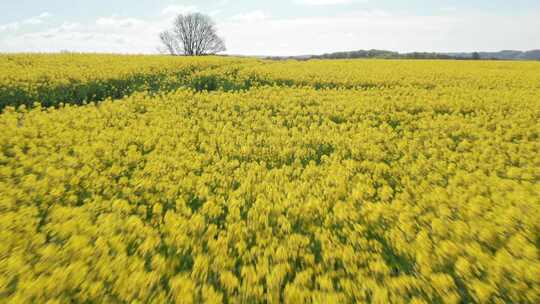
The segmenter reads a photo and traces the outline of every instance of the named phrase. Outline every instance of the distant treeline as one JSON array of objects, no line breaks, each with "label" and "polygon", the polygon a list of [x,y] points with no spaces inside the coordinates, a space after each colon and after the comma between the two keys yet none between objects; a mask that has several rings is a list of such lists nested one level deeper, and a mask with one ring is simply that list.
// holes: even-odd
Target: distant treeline
[{"label": "distant treeline", "polygon": [[367,58],[390,59],[436,59],[459,60],[536,60],[540,60],[540,50],[534,50],[525,52],[521,51],[480,52],[465,53],[447,53],[425,52],[397,53],[399,52],[383,50],[365,50],[338,52],[330,53],[319,55],[292,56],[284,57],[267,57],[267,59],[279,60],[294,59],[299,60],[322,59],[348,59]]}]

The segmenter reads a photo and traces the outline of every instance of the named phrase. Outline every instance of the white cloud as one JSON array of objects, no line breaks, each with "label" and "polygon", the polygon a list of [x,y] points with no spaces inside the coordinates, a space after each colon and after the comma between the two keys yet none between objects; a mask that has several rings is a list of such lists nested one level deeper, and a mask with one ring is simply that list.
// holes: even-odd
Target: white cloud
[{"label": "white cloud", "polygon": [[23,24],[27,24],[34,25],[43,23],[43,20],[41,18],[35,17],[30,18],[26,19],[21,22]]},{"label": "white cloud", "polygon": [[24,19],[19,21],[13,22],[6,24],[0,25],[0,32],[5,31],[14,31],[19,30],[22,26],[27,25],[36,25],[44,23],[44,19],[45,19],[53,15],[49,14],[51,13],[45,12],[37,16],[32,17]]},{"label": "white cloud", "polygon": [[52,16],[53,15],[48,12],[44,12],[42,13],[37,17],[42,18],[47,18]]},{"label": "white cloud", "polygon": [[68,32],[82,29],[83,27],[80,23],[74,22],[64,22],[63,24],[56,28],[51,29],[54,30],[56,30],[60,32]]},{"label": "white cloud", "polygon": [[296,0],[296,2],[302,4],[312,6],[336,5],[343,4],[350,4],[356,2],[367,2],[363,0],[357,1],[359,0]]},{"label": "white cloud", "polygon": [[41,30],[25,33],[19,33],[8,36],[0,43],[4,47],[2,51],[18,52],[23,51],[53,52],[63,50],[83,52],[106,52],[129,53],[155,53],[157,45],[159,47],[158,33],[168,27],[168,23],[161,18],[151,21],[134,18],[124,18],[113,16],[99,18],[90,23],[75,23],[65,22],[58,26]]},{"label": "white cloud", "polygon": [[312,17],[289,19],[276,19],[268,18],[254,22],[235,19],[217,25],[227,40],[228,53],[243,55],[292,55],[315,54],[345,50],[372,49],[372,48],[393,50],[402,52],[417,51],[455,51],[496,50],[512,48],[524,50],[538,48],[536,41],[540,41],[540,14],[537,13],[521,16],[519,25],[514,22],[515,16],[464,14],[429,16],[402,14],[394,14],[384,11],[357,11],[330,17]]},{"label": "white cloud", "polygon": [[12,23],[11,23],[0,25],[0,32],[7,31],[14,31],[20,28],[20,23],[18,22],[14,22]]},{"label": "white cloud", "polygon": [[214,17],[220,15],[222,12],[222,10],[216,9],[218,10],[213,10],[209,12],[208,13],[209,16]]},{"label": "white cloud", "polygon": [[446,7],[442,7],[441,6],[440,11],[447,12],[456,12],[457,10],[457,8],[452,6],[448,6]]},{"label": "white cloud", "polygon": [[[373,49],[386,49],[404,52],[413,51],[459,51],[496,50],[512,48],[524,50],[537,48],[540,40],[540,12],[533,12],[519,16],[511,15],[444,13],[432,16],[391,13],[387,11],[374,10],[352,11],[329,17],[275,18],[260,10],[256,10],[225,19],[218,19],[217,26],[220,34],[225,38],[229,54],[250,55],[291,55],[314,54],[344,50]],[[39,51],[43,52],[65,50],[88,52],[155,53],[160,44],[158,33],[170,27],[170,16],[160,15],[150,19],[143,19],[113,16],[96,19],[88,23],[65,23],[51,28],[45,24],[32,31],[10,31],[24,25],[20,22],[0,26],[0,51]],[[514,21],[519,17],[520,23]]]},{"label": "white cloud", "polygon": [[104,27],[115,28],[133,28],[145,22],[141,20],[134,18],[121,18],[114,16],[111,17],[99,18],[96,21],[96,25]]},{"label": "white cloud", "polygon": [[197,12],[198,10],[196,6],[191,6],[193,5],[188,6],[182,5],[171,5],[169,6],[168,6],[162,10],[162,15],[168,16],[182,14]]},{"label": "white cloud", "polygon": [[232,20],[248,22],[262,21],[261,20],[267,19],[267,16],[263,11],[259,10],[249,12],[235,15],[230,19]]},{"label": "white cloud", "polygon": [[44,12],[40,14],[40,15],[26,19],[21,21],[21,23],[26,24],[40,24],[44,22],[44,19],[48,18],[52,16],[51,14],[47,12]]}]

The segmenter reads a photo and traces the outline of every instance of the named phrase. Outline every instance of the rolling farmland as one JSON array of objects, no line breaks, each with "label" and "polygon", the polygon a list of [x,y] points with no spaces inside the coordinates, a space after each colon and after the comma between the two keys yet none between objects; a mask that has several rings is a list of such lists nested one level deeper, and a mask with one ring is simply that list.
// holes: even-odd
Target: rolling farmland
[{"label": "rolling farmland", "polygon": [[540,303],[540,62],[364,60],[269,61],[228,57],[199,57],[91,55],[18,55],[0,55],[0,215],[0,302],[15,303],[353,303]]}]

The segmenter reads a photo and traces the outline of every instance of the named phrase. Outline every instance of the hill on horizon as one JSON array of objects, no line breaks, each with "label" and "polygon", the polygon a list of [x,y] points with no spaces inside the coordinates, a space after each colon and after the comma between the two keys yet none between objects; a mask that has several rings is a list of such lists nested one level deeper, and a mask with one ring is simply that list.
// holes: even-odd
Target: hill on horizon
[{"label": "hill on horizon", "polygon": [[506,50],[495,52],[417,52],[401,53],[393,51],[372,49],[370,50],[365,50],[347,51],[327,53],[320,55],[283,56],[264,56],[264,58],[277,60],[292,59],[300,60],[319,59],[345,59],[368,58],[395,59],[446,59],[469,60],[475,59],[498,60],[540,60],[540,49],[537,49],[528,51]]}]

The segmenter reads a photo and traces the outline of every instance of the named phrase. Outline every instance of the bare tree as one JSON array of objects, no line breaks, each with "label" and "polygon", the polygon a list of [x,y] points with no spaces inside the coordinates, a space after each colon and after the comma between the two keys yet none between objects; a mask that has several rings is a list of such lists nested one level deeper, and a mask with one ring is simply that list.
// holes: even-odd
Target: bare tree
[{"label": "bare tree", "polygon": [[172,55],[181,55],[196,56],[219,53],[226,50],[223,39],[218,36],[215,24],[209,16],[199,13],[185,14],[181,14],[176,17],[172,29],[165,31],[160,34],[160,39],[165,49],[165,51]]},{"label": "bare tree", "polygon": [[174,55],[178,54],[179,52],[179,47],[177,42],[173,35],[168,31],[163,31],[165,32],[160,33],[160,39],[163,45],[164,45],[164,49],[162,50],[164,53],[168,53]]}]

